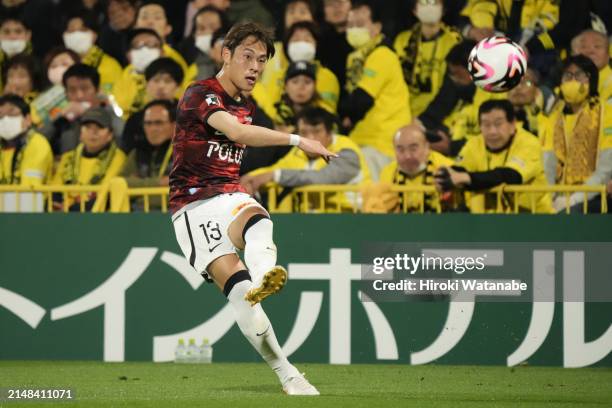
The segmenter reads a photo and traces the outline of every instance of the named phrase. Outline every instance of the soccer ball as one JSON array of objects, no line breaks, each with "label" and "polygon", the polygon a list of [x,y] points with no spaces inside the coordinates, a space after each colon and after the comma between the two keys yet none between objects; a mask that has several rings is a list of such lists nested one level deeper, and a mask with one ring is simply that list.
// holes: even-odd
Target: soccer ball
[{"label": "soccer ball", "polygon": [[506,92],[513,88],[518,84],[525,73],[527,68],[527,59],[524,50],[517,44],[508,38],[503,36],[493,36],[482,40],[472,49],[468,61],[468,70],[475,84],[486,91],[493,92]]}]

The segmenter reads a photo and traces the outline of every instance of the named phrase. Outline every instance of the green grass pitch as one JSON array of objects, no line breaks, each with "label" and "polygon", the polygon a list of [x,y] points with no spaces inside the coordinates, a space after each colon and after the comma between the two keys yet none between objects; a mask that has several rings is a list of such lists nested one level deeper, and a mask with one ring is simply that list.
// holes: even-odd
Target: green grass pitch
[{"label": "green grass pitch", "polygon": [[539,407],[612,407],[612,368],[567,369],[542,367],[441,366],[371,365],[338,366],[315,364],[296,364],[322,393],[321,397],[289,397],[283,394],[275,376],[264,364],[233,364],[189,365],[141,363],[2,361],[0,365],[0,387],[69,387],[76,392],[76,400],[72,402],[0,402],[2,408],[30,406],[51,407],[222,407],[226,408],[241,407],[380,407]]}]

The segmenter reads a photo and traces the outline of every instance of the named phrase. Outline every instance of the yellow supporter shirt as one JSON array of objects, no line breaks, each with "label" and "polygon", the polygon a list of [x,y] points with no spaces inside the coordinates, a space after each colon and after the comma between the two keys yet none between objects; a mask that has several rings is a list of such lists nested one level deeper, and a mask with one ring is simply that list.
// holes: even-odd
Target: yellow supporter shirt
[{"label": "yellow supporter shirt", "polygon": [[27,135],[14,146],[8,147],[3,142],[0,151],[0,184],[13,184],[37,186],[43,185],[50,180],[53,161],[53,154],[47,139],[36,131],[30,130]]},{"label": "yellow supporter shirt", "polygon": [[[514,2],[513,0],[468,0],[467,4],[461,12],[462,15],[469,17],[472,25],[479,28],[496,28],[503,31],[508,31],[509,27],[511,10]],[[557,23],[559,19],[559,8],[558,1],[552,0],[524,0],[524,4],[521,12],[520,23],[520,28],[533,28],[537,20],[541,24],[548,30],[552,29]]]},{"label": "yellow supporter shirt", "polygon": [[[273,165],[255,170],[249,174],[254,175],[276,170],[319,170],[326,166],[327,162],[320,157],[314,160],[310,160],[301,149],[294,147],[289,152]],[[359,146],[346,136],[334,135],[331,144],[326,148],[333,153],[337,153],[343,150],[351,150],[358,156],[360,165],[360,171],[356,177],[347,184],[354,184],[361,185],[371,181],[370,173],[363,155]],[[341,209],[353,208],[352,204],[356,202],[356,197],[354,193],[342,193],[326,196],[325,209],[331,212],[336,211],[339,202]],[[293,203],[287,198],[278,204],[278,211],[285,212],[289,212],[294,208],[300,203]],[[310,208],[316,208],[320,207],[320,203],[310,203]]]},{"label": "yellow supporter shirt", "polygon": [[96,68],[100,76],[100,89],[106,94],[111,94],[115,83],[121,78],[122,72],[122,67],[115,59],[105,53],[98,47],[94,45],[82,59],[82,63]]},{"label": "yellow supporter shirt", "polygon": [[117,147],[113,140],[109,146],[98,153],[94,155],[85,153],[83,143],[79,144],[76,148],[63,154],[53,179],[53,184],[57,185],[64,184],[76,184],[80,185],[97,184],[102,184],[114,177],[118,176],[121,171],[126,159],[125,153]]},{"label": "yellow supporter shirt", "polygon": [[[407,186],[411,186],[434,185],[433,176],[438,169],[442,167],[449,167],[453,165],[454,161],[438,152],[431,150],[427,159],[427,164],[425,169],[421,172],[411,177],[402,172],[395,160],[383,168],[380,175],[379,182],[383,183]],[[419,212],[422,205],[425,210],[434,210],[440,206],[437,195],[433,195],[420,193],[399,194],[399,201],[396,210],[412,212]]]},{"label": "yellow supporter shirt", "polygon": [[[363,119],[356,123],[349,136],[354,141],[361,146],[371,146],[390,157],[394,156],[392,141],[392,137],[398,129],[411,122],[411,114],[409,104],[409,91],[404,81],[400,62],[398,56],[389,48],[385,46],[378,46],[366,57],[361,78],[357,82],[356,86],[363,89],[374,99],[374,103]],[[351,66],[353,53],[348,56],[347,67]]]},{"label": "yellow supporter shirt", "polygon": [[456,140],[469,139],[480,134],[478,115],[479,108],[482,103],[488,100],[507,99],[507,93],[493,93],[485,91],[477,86],[472,103],[459,102],[449,116],[444,120],[444,124],[450,129],[452,140]]},{"label": "yellow supporter shirt", "polygon": [[[542,150],[539,141],[535,136],[521,128],[518,127],[510,146],[500,152],[492,152],[487,149],[483,135],[469,139],[459,154],[457,161],[458,165],[465,168],[469,172],[481,172],[488,171],[501,167],[512,168],[522,175],[523,185],[543,186],[547,184],[542,159]],[[536,213],[553,213],[550,194],[517,194],[519,208],[530,212],[533,204]],[[496,212],[496,193],[471,193],[468,202],[468,206],[473,213]],[[514,194],[505,194],[502,200],[503,207],[505,212],[511,212],[514,208]]]},{"label": "yellow supporter shirt", "polygon": [[603,103],[607,103],[612,104],[612,68],[607,64],[603,69],[599,71],[598,91],[599,91],[600,98]]},{"label": "yellow supporter shirt", "polygon": [[[268,74],[268,78],[266,82],[262,80],[258,82],[253,90],[252,95],[258,104],[268,116],[274,116],[274,106],[280,99],[283,93],[287,65],[282,69],[274,71]],[[340,85],[335,75],[332,71],[315,61],[317,67],[316,76],[316,90],[320,97],[318,105],[331,113],[336,113],[340,90]]]},{"label": "yellow supporter shirt", "polygon": [[[418,116],[423,112],[435,97],[442,85],[446,70],[445,58],[452,47],[461,41],[460,34],[454,30],[443,25],[440,31],[434,38],[427,40],[423,38],[413,39],[412,35],[419,35],[413,30],[408,30],[401,33],[396,37],[394,44],[395,51],[399,57],[403,67],[411,63],[413,67],[410,73],[410,77],[406,77],[407,73],[404,69],[404,79],[409,87],[411,115]],[[415,44],[418,51],[414,61],[408,61],[411,44]]]}]

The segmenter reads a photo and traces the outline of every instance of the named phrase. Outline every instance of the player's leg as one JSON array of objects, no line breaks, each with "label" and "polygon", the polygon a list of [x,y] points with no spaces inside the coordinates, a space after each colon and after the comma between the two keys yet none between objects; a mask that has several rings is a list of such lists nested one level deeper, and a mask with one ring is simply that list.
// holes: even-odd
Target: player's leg
[{"label": "player's leg", "polygon": [[294,366],[289,363],[278,342],[271,324],[260,304],[252,306],[245,298],[246,293],[252,287],[248,272],[236,254],[222,256],[216,259],[208,266],[207,271],[217,285],[223,292],[232,306],[236,321],[242,333],[277,375],[287,393],[295,395],[317,395],[318,391],[308,383]]},{"label": "player's leg", "polygon": [[273,241],[273,224],[265,210],[258,205],[253,205],[244,209],[231,223],[228,229],[228,234],[231,240],[236,247],[244,250],[244,259],[253,279],[252,290],[247,293],[247,298],[252,304],[256,304],[270,295],[280,291],[285,285],[287,278],[287,271],[281,266],[276,265],[277,255],[277,248]]}]

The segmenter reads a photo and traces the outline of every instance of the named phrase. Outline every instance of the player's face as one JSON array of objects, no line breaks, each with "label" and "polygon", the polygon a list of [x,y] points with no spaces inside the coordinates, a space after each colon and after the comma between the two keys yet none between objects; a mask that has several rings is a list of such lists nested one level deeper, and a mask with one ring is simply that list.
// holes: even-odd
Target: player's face
[{"label": "player's face", "polygon": [[508,121],[505,111],[498,109],[494,109],[491,111],[480,115],[480,127],[487,147],[491,149],[498,149],[506,145],[516,130],[515,123]]},{"label": "player's face", "polygon": [[305,104],[309,102],[313,97],[315,92],[315,81],[311,78],[305,75],[298,75],[286,81],[285,88],[287,95],[292,102],[299,104]]},{"label": "player's face", "polygon": [[[322,145],[326,147],[330,144],[332,140],[332,136],[331,132],[328,132],[324,124],[322,123],[314,125],[307,123],[303,120],[298,120],[298,133],[303,137],[314,140],[319,141]],[[306,154],[310,159],[314,159],[320,156],[316,155],[313,155],[306,153]]]},{"label": "player's face", "polygon": [[514,88],[508,92],[508,100],[515,106],[525,106],[534,103],[535,99],[537,95],[537,87],[535,81],[534,75],[529,71],[527,71],[526,75],[522,78],[520,83]]},{"label": "player's face", "polygon": [[143,125],[146,137],[149,143],[154,146],[158,146],[171,139],[174,129],[174,122],[171,122],[168,112],[165,108],[159,105],[153,105],[145,111]]},{"label": "player's face", "polygon": [[399,137],[395,139],[394,146],[396,159],[401,170],[408,175],[413,175],[421,171],[426,163],[429,153],[429,146],[422,132],[414,131],[405,131],[401,133]]},{"label": "player's face", "polygon": [[104,128],[98,124],[93,122],[86,123],[81,126],[80,135],[80,139],[83,144],[86,151],[93,154],[97,153],[103,149],[112,139],[113,135],[110,129]]},{"label": "player's face", "polygon": [[146,91],[149,96],[153,99],[157,99],[172,100],[177,92],[179,86],[169,74],[165,73],[160,73],[155,75],[147,82],[146,87]]},{"label": "player's face", "polygon": [[244,92],[251,92],[263,70],[267,61],[267,50],[265,44],[252,37],[248,37],[235,49],[232,55],[229,49],[223,48],[223,59],[231,81],[238,89]]},{"label": "player's face", "polygon": [[149,28],[157,32],[163,40],[171,33],[172,27],[168,24],[165,11],[162,7],[156,4],[151,4],[143,7],[139,10],[135,26],[137,28]]},{"label": "player's face", "polygon": [[599,70],[603,69],[608,63],[610,57],[609,54],[609,48],[608,43],[605,38],[600,35],[593,33],[586,33],[581,36],[574,49],[574,54],[583,54],[592,60]]}]

